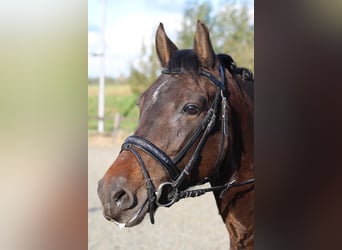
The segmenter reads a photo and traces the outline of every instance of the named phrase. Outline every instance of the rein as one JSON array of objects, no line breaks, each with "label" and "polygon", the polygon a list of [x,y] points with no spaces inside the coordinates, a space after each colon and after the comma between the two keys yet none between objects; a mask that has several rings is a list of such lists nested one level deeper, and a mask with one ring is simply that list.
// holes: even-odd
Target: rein
[{"label": "rein", "polygon": [[[253,178],[239,183],[234,179],[229,180],[226,184],[203,189],[180,191],[181,186],[196,164],[200,156],[202,150],[215,124],[217,116],[219,103],[221,103],[221,114],[222,118],[221,141],[220,152],[215,164],[216,166],[223,158],[223,154],[224,144],[227,140],[228,134],[228,113],[229,103],[225,94],[227,92],[225,84],[224,70],[221,64],[219,68],[221,81],[207,71],[201,70],[199,74],[206,77],[217,86],[216,94],[213,102],[207,113],[198,127],[197,127],[192,136],[188,141],[172,160],[165,152],[148,140],[142,137],[134,135],[127,138],[123,144],[121,151],[123,150],[132,152],[136,158],[142,170],[145,180],[149,205],[149,210],[151,223],[154,224],[154,218],[155,206],[169,207],[173,204],[181,199],[191,197],[196,197],[212,191],[221,191],[220,198],[222,198],[224,194],[228,189],[253,183],[256,180]],[[164,169],[172,180],[171,182],[165,182],[159,185],[158,189],[155,188],[142,158],[135,148],[139,149],[146,153],[158,162]],[[176,166],[199,138],[199,141],[191,158],[182,171]],[[172,72],[168,70],[163,70],[161,74],[173,74],[182,73],[182,71]],[[208,181],[204,180],[201,185]]]}]

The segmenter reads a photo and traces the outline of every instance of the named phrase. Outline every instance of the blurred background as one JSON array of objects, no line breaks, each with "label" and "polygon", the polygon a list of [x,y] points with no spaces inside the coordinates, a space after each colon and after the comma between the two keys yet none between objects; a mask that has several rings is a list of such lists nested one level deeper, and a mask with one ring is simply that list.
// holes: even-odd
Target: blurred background
[{"label": "blurred background", "polygon": [[87,2],[83,0],[68,1],[36,0],[0,1],[0,28],[1,32],[0,51],[0,180],[0,248],[8,250],[17,249],[87,249],[87,104]]},{"label": "blurred background", "polygon": [[[93,111],[89,111],[91,104],[89,79],[94,79],[94,99],[98,96],[97,85],[100,72],[102,45],[99,33],[101,29],[101,1],[67,0],[13,0],[0,2],[0,59],[0,195],[1,199],[0,226],[0,249],[88,249],[88,134],[97,133],[97,100],[93,101]],[[340,151],[342,147],[341,90],[341,40],[342,36],[341,1],[280,1],[260,0],[255,3],[255,59],[255,66],[248,66],[256,73],[255,106],[256,192],[256,249],[339,249],[341,245],[340,226],[342,222],[341,181],[342,173]],[[104,88],[110,87],[110,78],[118,80],[133,77],[130,72],[145,72],[139,65],[140,60],[148,66],[153,36],[158,24],[162,21],[169,35],[181,49],[186,40],[180,36],[182,27],[194,27],[195,20],[183,23],[183,16],[188,3],[175,0],[165,4],[164,13],[160,16],[153,12],[147,16],[139,16],[145,9],[154,11],[159,1],[152,6],[144,2],[108,0],[106,10],[106,35],[109,31],[111,19],[123,12],[122,2],[129,2],[130,9],[141,8],[134,15],[139,17],[135,24],[143,24],[145,20],[150,24],[135,30],[127,29],[117,33],[108,33],[113,41],[121,41],[120,46],[108,41],[105,45],[121,48],[129,41],[130,50],[121,55],[131,55],[127,59],[119,57],[119,65],[111,66],[108,61],[112,52],[108,47],[104,52],[106,83]],[[226,5],[240,2],[213,1],[208,23],[213,22]],[[113,133],[115,111],[111,116],[105,117],[109,122],[104,133]],[[232,49],[222,51],[232,55],[239,65],[245,64]],[[180,18],[162,18],[177,9]],[[119,27],[129,27],[131,18],[123,19]],[[106,100],[106,110],[112,112],[118,107],[108,107],[109,96]],[[131,103],[127,102],[127,107],[122,114],[128,117]],[[116,156],[112,155],[103,164],[104,169]],[[145,36],[126,40],[141,31]],[[133,88],[125,86],[127,94],[133,95]],[[100,159],[105,159],[99,151],[96,166]],[[211,33],[215,35],[215,27],[211,27]],[[124,130],[122,121],[118,130]],[[191,9],[190,14],[195,13],[197,9]],[[150,76],[147,69],[144,77]],[[133,45],[137,47],[132,55]],[[120,93],[113,87],[113,93]],[[223,37],[229,32],[221,32]],[[191,37],[191,32],[184,32]]]},{"label": "blurred background", "polygon": [[254,0],[248,0],[174,1],[143,1],[135,0],[131,1],[89,0],[88,19],[88,135],[92,137],[89,141],[95,141],[94,136],[113,136],[114,142],[121,142],[128,134],[133,132],[137,125],[138,113],[136,103],[138,96],[157,78],[161,69],[156,54],[154,41],[157,27],[161,21],[168,35],[180,49],[185,48],[193,48],[193,38],[198,18],[207,24],[216,53],[225,53],[231,55],[239,66],[244,66],[254,71]]},{"label": "blurred background", "polygon": [[138,227],[121,229],[104,219],[101,205],[96,192],[97,183],[120,152],[120,147],[125,137],[133,133],[137,126],[139,113],[136,103],[140,94],[154,82],[161,70],[155,50],[155,33],[161,21],[169,37],[181,49],[193,48],[194,35],[198,18],[208,26],[215,52],[230,54],[239,66],[249,67],[254,72],[254,1],[249,0],[171,1],[162,0],[152,1],[133,0],[129,1],[89,0],[88,5],[88,249],[218,249],[227,249],[229,242],[227,231],[218,213],[213,196],[209,194],[199,198],[177,203],[169,209],[160,208],[156,214],[156,223],[152,227],[147,217]]}]

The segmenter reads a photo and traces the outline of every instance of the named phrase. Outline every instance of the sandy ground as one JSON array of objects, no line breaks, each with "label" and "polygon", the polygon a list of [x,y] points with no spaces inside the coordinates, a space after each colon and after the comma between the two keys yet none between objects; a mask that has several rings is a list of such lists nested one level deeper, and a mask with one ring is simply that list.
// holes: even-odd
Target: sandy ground
[{"label": "sandy ground", "polygon": [[218,213],[212,194],[206,194],[200,197],[193,199],[191,198],[180,201],[169,208],[159,208],[156,213],[154,226],[150,223],[148,214],[142,223],[132,228],[128,228],[120,229],[112,223],[104,219],[100,202],[97,195],[97,182],[103,175],[118,154],[120,146],[114,144],[112,139],[90,138],[88,149],[88,249],[93,250],[128,249],[153,249],[163,250],[174,249],[180,249],[185,250],[198,249],[229,249],[229,240],[227,232],[221,218]]}]

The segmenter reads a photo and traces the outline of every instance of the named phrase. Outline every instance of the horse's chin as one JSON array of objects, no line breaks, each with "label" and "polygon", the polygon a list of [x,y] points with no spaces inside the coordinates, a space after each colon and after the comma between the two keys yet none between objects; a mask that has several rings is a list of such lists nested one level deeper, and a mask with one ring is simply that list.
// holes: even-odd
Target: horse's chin
[{"label": "horse's chin", "polygon": [[143,220],[149,209],[148,200],[146,200],[130,217],[125,221],[120,222],[115,220],[116,219],[111,219],[112,222],[121,228],[128,227],[132,227],[137,225],[141,223]]}]

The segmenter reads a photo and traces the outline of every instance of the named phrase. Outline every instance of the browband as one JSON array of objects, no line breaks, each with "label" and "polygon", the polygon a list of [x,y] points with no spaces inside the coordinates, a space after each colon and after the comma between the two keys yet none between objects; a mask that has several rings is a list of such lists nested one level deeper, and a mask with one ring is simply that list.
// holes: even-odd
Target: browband
[{"label": "browband", "polygon": [[[198,73],[206,77],[218,87],[222,90],[224,91],[226,90],[226,86],[225,86],[224,82],[223,82],[219,80],[214,76],[208,72],[204,70],[202,70]],[[168,69],[164,69],[163,71],[162,69],[162,74],[178,74],[186,72],[182,70],[171,71]],[[223,79],[224,79],[224,70],[221,64],[219,66],[220,78]]]}]

